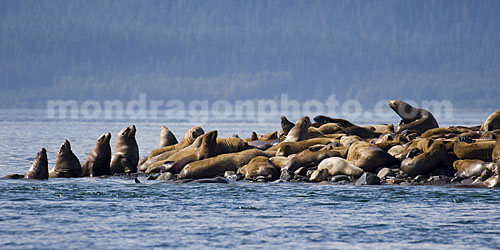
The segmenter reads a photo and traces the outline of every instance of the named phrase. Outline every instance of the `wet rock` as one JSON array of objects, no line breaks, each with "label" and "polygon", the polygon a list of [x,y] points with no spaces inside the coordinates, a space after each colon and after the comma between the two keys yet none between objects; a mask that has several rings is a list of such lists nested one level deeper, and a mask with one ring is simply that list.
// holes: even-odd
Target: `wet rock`
[{"label": "wet rock", "polygon": [[303,167],[298,168],[296,171],[294,171],[295,176],[296,175],[306,176],[307,174],[307,168]]},{"label": "wet rock", "polygon": [[331,182],[336,182],[345,181],[349,182],[350,180],[350,178],[346,175],[335,175],[337,176],[333,176],[331,179]]},{"label": "wet rock", "polygon": [[467,185],[469,184],[471,184],[475,181],[474,180],[471,176],[470,178],[464,179],[459,183]]},{"label": "wet rock", "polygon": [[441,179],[440,176],[431,176],[425,181],[428,182],[435,182],[440,180]]},{"label": "wet rock", "polygon": [[355,185],[379,185],[380,183],[380,179],[374,174],[369,172],[365,172],[356,182]]},{"label": "wet rock", "polygon": [[309,177],[309,181],[315,182],[319,182],[327,180],[328,176],[328,170],[326,169],[322,169],[320,170],[316,170],[312,173],[310,179]]},{"label": "wet rock", "polygon": [[298,182],[307,181],[308,179],[306,176],[296,175],[292,178],[296,181],[300,181]]},{"label": "wet rock", "polygon": [[411,181],[416,182],[420,182],[422,181],[427,177],[423,175],[418,175]]},{"label": "wet rock", "polygon": [[257,177],[256,177],[254,181],[259,182],[268,182],[268,178],[264,176],[259,176]]},{"label": "wet rock", "polygon": [[344,185],[349,183],[350,182],[346,180],[342,180],[338,182],[337,183],[337,184]]},{"label": "wet rock", "polygon": [[315,170],[309,169],[306,174],[307,177],[310,177]]},{"label": "wet rock", "polygon": [[165,173],[160,174],[156,180],[172,180],[174,179],[174,175],[173,174],[169,172],[165,172]]},{"label": "wet rock", "polygon": [[393,177],[389,177],[389,178],[385,180],[385,183],[389,185],[399,184],[405,181],[404,179]]},{"label": "wet rock", "polygon": [[398,174],[394,177],[401,178],[403,179],[408,177],[408,174],[404,173],[400,173]]},{"label": "wet rock", "polygon": [[288,171],[285,170],[281,171],[281,174],[279,179],[285,181],[289,181],[293,179],[294,175],[291,171]]},{"label": "wet rock", "polygon": [[386,168],[382,168],[379,172],[378,170],[377,176],[378,178],[383,179],[387,177],[388,176],[394,176],[394,172],[390,168],[384,167]]}]

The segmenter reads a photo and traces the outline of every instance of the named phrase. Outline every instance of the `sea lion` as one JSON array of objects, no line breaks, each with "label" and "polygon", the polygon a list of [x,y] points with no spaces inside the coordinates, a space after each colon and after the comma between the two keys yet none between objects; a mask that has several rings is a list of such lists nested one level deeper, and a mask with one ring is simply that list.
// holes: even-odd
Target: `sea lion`
[{"label": "sea lion", "polygon": [[271,144],[267,143],[269,142],[259,140],[249,141],[248,144],[249,146],[257,148],[262,150],[266,150],[271,147]]},{"label": "sea lion", "polygon": [[453,168],[454,168],[456,172],[455,176],[457,176],[463,178],[475,177],[480,176],[485,169],[485,162],[480,160],[457,160],[453,162]]},{"label": "sea lion", "polygon": [[494,148],[492,154],[492,161],[496,163],[500,163],[500,138],[499,136],[496,140]]},{"label": "sea lion", "polygon": [[319,115],[315,117],[314,118],[313,120],[318,123],[324,123],[322,124],[329,123],[334,123],[338,124],[342,127],[345,128],[353,126],[356,126],[347,120],[335,118],[331,118],[326,116],[320,115]]},{"label": "sea lion", "polygon": [[385,166],[389,167],[397,163],[397,160],[392,156],[378,147],[374,145],[364,141],[356,141],[349,147],[347,155],[347,160],[351,162],[356,166],[368,172],[374,172],[378,167]]},{"label": "sea lion", "polygon": [[209,158],[198,161],[192,162],[186,165],[176,178],[181,179],[194,179],[209,178],[224,174],[227,171],[237,171],[241,167],[248,163],[252,159],[258,156],[265,156],[270,157],[267,152],[256,149],[250,149],[235,153],[224,154]]},{"label": "sea lion", "polygon": [[175,136],[166,126],[162,126],[161,129],[159,144],[158,148],[166,147],[169,146],[177,144],[178,142]]},{"label": "sea lion", "polygon": [[359,136],[353,135],[346,135],[341,137],[340,142],[341,144],[348,147],[354,143],[358,141],[362,141],[362,140]]},{"label": "sea lion", "polygon": [[336,123],[327,123],[322,125],[317,129],[323,134],[334,134],[340,132],[344,132],[341,126]]},{"label": "sea lion", "polygon": [[149,154],[148,159],[160,154],[173,150],[179,150],[184,148],[190,145],[194,142],[196,138],[203,134],[204,134],[204,132],[202,128],[198,126],[194,126],[186,132],[180,143],[160,148],[154,150]]},{"label": "sea lion", "polygon": [[325,145],[334,141],[336,141],[334,139],[326,138],[312,138],[314,139],[309,139],[297,142],[283,142],[271,147],[271,148],[267,149],[266,152],[273,152],[278,156],[286,156],[300,152],[306,149],[311,146],[318,144],[323,144]]},{"label": "sea lion", "polygon": [[62,177],[66,178],[77,177],[82,177],[82,169],[80,163],[78,159],[72,151],[69,141],[65,139],[65,141],[60,147],[57,154],[56,163],[54,168],[49,171],[49,178],[57,178]]},{"label": "sea lion", "polygon": [[436,128],[430,129],[424,132],[421,136],[422,138],[435,137],[444,137],[447,135],[451,134],[455,136],[459,134],[472,132],[472,130],[465,128],[454,127],[451,127],[447,128]]},{"label": "sea lion", "polygon": [[459,159],[473,159],[482,160],[486,162],[491,162],[492,160],[493,150],[495,146],[495,140],[477,140],[473,143],[459,142],[455,143],[453,151],[458,158]]},{"label": "sea lion", "polygon": [[283,156],[274,156],[268,159],[273,163],[273,164],[281,169],[288,161],[288,158]]},{"label": "sea lion", "polygon": [[239,172],[247,179],[252,179],[256,178],[260,176],[264,177],[265,180],[270,181],[275,180],[279,177],[280,169],[271,161],[267,157],[263,156],[258,156],[253,158],[250,162],[239,169]]},{"label": "sea lion", "polygon": [[44,180],[48,179],[49,176],[48,171],[48,162],[47,157],[46,150],[47,149],[43,148],[37,154],[29,170],[25,173],[24,178],[27,179],[31,179]]},{"label": "sea lion", "polygon": [[139,149],[137,143],[135,139],[136,129],[135,125],[132,125],[121,130],[118,135],[114,149],[114,152],[111,159],[110,168],[112,174],[119,173],[133,173],[137,172],[137,166],[139,159]]},{"label": "sea lion", "polygon": [[287,135],[284,141],[285,142],[295,142],[304,140],[308,137],[307,136],[308,129],[311,124],[309,117],[305,116],[307,117],[300,118],[293,127]]},{"label": "sea lion", "polygon": [[340,157],[331,157],[325,159],[320,162],[318,166],[318,170],[324,169],[328,170],[328,174],[331,176],[340,175],[346,175],[351,176],[357,178],[359,178],[364,172],[362,169],[354,165],[353,163],[346,160]]},{"label": "sea lion", "polygon": [[433,115],[427,110],[413,107],[407,103],[403,101],[399,100],[388,100],[388,106],[396,112],[402,119],[398,125],[395,128],[394,133],[400,133],[405,130],[415,130],[422,133],[430,129],[439,127],[439,126]]},{"label": "sea lion", "polygon": [[498,129],[500,129],[500,110],[497,110],[489,116],[481,126],[480,129],[480,131],[492,131]]},{"label": "sea lion", "polygon": [[308,168],[309,167],[316,166],[324,159],[331,157],[338,156],[342,155],[337,151],[331,151],[331,150],[311,152],[311,151],[306,150],[298,154],[290,157],[287,163],[283,166],[282,170],[290,171],[293,172],[299,168],[304,167]]},{"label": "sea lion", "polygon": [[410,152],[407,158],[402,161],[400,167],[404,172],[413,177],[418,175],[423,174],[429,173],[435,170],[441,166],[448,166],[450,165],[446,148],[444,144],[440,141],[435,140],[426,138],[428,139],[421,140],[413,151]]},{"label": "sea lion", "polygon": [[285,116],[281,116],[281,130],[285,136],[286,136],[295,125],[295,124],[289,121]]},{"label": "sea lion", "polygon": [[100,136],[97,140],[96,144],[90,153],[89,153],[87,158],[82,165],[82,176],[88,176],[92,177],[96,176],[111,175],[110,165],[111,157],[111,149],[110,144],[111,134],[107,133]]}]

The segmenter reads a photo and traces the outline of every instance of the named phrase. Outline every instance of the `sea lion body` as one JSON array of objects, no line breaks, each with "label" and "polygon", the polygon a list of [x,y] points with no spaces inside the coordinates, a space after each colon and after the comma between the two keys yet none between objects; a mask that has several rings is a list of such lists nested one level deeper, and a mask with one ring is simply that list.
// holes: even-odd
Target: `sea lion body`
[{"label": "sea lion body", "polygon": [[48,162],[47,157],[46,150],[47,149],[43,148],[37,154],[29,170],[25,173],[24,178],[27,179],[31,179],[44,180],[48,179],[49,175],[48,166]]},{"label": "sea lion body", "polygon": [[480,131],[492,131],[498,129],[500,129],[500,110],[497,110],[489,116],[481,126],[480,129]]},{"label": "sea lion body", "polygon": [[65,139],[65,142],[61,146],[58,151],[55,167],[49,171],[49,178],[57,178],[64,177],[62,178],[82,177],[82,169],[79,161],[72,151],[69,141]]},{"label": "sea lion body", "polygon": [[318,170],[324,169],[328,170],[328,174],[331,176],[340,175],[346,175],[351,176],[357,178],[361,176],[364,172],[362,169],[356,166],[351,162],[347,161],[347,160],[340,157],[332,157],[324,159],[320,162],[318,166]]},{"label": "sea lion body", "polygon": [[485,162],[480,160],[457,160],[453,162],[453,168],[454,168],[456,172],[456,176],[463,178],[475,177],[480,176],[485,169]]},{"label": "sea lion body", "polygon": [[474,159],[481,160],[487,162],[491,162],[494,148],[496,142],[493,140],[477,140],[473,143],[459,142],[455,143],[454,146],[453,151],[458,158],[459,159]]},{"label": "sea lion body", "polygon": [[135,139],[136,129],[135,125],[122,129],[118,135],[114,149],[114,152],[111,159],[110,168],[112,174],[119,173],[133,173],[137,172],[137,167],[139,159],[139,149],[137,143]]},{"label": "sea lion body", "polygon": [[178,142],[175,136],[166,126],[162,126],[160,136],[159,144],[158,148],[166,147],[169,146],[177,144]]},{"label": "sea lion body", "polygon": [[321,161],[327,158],[337,156],[341,156],[340,152],[327,150],[328,151],[319,151],[313,152],[306,150],[298,154],[290,157],[287,163],[283,166],[282,170],[292,171],[292,172],[296,170],[301,167],[310,167],[318,165]]},{"label": "sea lion body", "polygon": [[263,156],[257,156],[250,161],[247,165],[245,165],[239,169],[239,172],[244,175],[246,179],[252,179],[256,178],[260,176],[264,177],[266,180],[271,181],[276,179],[279,177],[280,169],[271,161],[267,157]]},{"label": "sea lion body", "polygon": [[102,135],[98,138],[95,146],[89,154],[87,158],[82,165],[82,176],[88,176],[92,177],[96,176],[111,175],[110,165],[111,157],[111,149],[110,144],[111,134],[107,133]]},{"label": "sea lion body", "polygon": [[500,163],[500,137],[497,137],[494,148],[492,152],[492,161],[496,163]]},{"label": "sea lion body", "polygon": [[180,143],[160,148],[154,150],[148,155],[148,159],[163,153],[166,152],[174,150],[179,150],[189,146],[190,145],[200,136],[204,134],[204,130],[200,127],[198,126],[194,126],[186,132]]},{"label": "sea lion body", "polygon": [[416,155],[410,153],[410,157],[408,157],[402,161],[400,167],[404,172],[413,177],[422,174],[430,173],[439,167],[449,165],[449,161],[446,147],[442,142],[431,139],[424,139],[419,142],[417,148],[415,149]]},{"label": "sea lion body", "polygon": [[347,155],[347,160],[351,162],[356,166],[366,171],[370,172],[374,172],[378,167],[385,166],[389,167],[397,163],[396,159],[392,156],[378,147],[374,145],[364,141],[355,142],[349,147]]},{"label": "sea lion body", "polygon": [[311,124],[309,117],[304,117],[300,119],[299,119],[287,135],[284,141],[285,142],[296,142],[301,141],[306,139],[308,134],[308,129]]},{"label": "sea lion body", "polygon": [[397,100],[388,100],[388,106],[396,112],[402,119],[400,123],[395,127],[394,132],[396,133],[400,133],[405,130],[415,130],[419,132],[419,133],[423,133],[429,129],[438,128],[439,126],[436,120],[432,114],[428,110],[413,107],[407,103],[403,101]]}]

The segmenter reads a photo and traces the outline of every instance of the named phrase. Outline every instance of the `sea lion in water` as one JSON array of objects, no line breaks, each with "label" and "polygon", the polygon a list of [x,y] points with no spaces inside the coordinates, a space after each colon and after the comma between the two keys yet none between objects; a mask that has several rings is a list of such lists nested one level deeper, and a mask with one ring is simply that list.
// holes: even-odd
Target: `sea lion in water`
[{"label": "sea lion in water", "polygon": [[54,168],[49,171],[49,178],[57,178],[62,177],[66,178],[77,177],[82,177],[82,169],[79,161],[72,151],[69,141],[65,139],[65,141],[60,147],[57,154],[56,163]]},{"label": "sea lion in water", "polygon": [[402,161],[400,167],[404,172],[413,177],[422,174],[430,173],[436,169],[441,166],[450,166],[447,150],[445,146],[441,141],[437,141],[432,139],[422,139],[418,144],[416,148],[410,152],[407,158]]},{"label": "sea lion in water", "polygon": [[311,124],[309,117],[305,116],[307,117],[300,118],[289,132],[286,137],[284,141],[285,142],[295,142],[304,140],[308,137],[307,136],[308,129]]},{"label": "sea lion in water", "polygon": [[364,172],[362,169],[354,165],[353,163],[346,160],[340,157],[331,157],[325,159],[320,162],[318,166],[318,170],[324,169],[328,170],[328,174],[331,176],[340,175],[346,175],[351,176],[357,178],[361,176]]},{"label": "sea lion in water", "polygon": [[110,144],[111,134],[107,133],[100,136],[97,140],[96,144],[90,153],[89,153],[87,158],[82,165],[82,176],[88,176],[92,177],[96,176],[111,175],[110,165],[111,157],[111,149]]},{"label": "sea lion in water", "polygon": [[374,145],[364,141],[356,141],[349,147],[347,155],[347,160],[351,162],[356,166],[366,171],[370,172],[374,172],[378,167],[385,166],[389,167],[397,163],[397,160],[391,155]]},{"label": "sea lion in water", "polygon": [[405,130],[415,130],[422,133],[430,129],[439,127],[437,122],[433,116],[429,111],[422,109],[413,107],[407,103],[403,101],[399,100],[388,100],[388,106],[396,112],[402,119],[398,125],[394,129],[394,133],[399,133]]},{"label": "sea lion in water", "polygon": [[26,173],[24,176],[25,179],[33,179],[44,180],[48,179],[49,176],[48,171],[48,162],[47,157],[46,150],[47,149],[43,148],[37,154],[30,168]]},{"label": "sea lion in water", "polygon": [[264,177],[265,180],[270,181],[277,179],[279,177],[280,169],[271,161],[267,157],[263,156],[257,156],[251,160],[248,164],[240,168],[239,171],[246,179],[252,179],[256,178],[260,176]]},{"label": "sea lion in water", "polygon": [[137,172],[137,166],[139,159],[139,149],[135,138],[136,130],[135,124],[131,126],[122,129],[118,135],[115,146],[110,165],[111,172],[112,174],[119,173],[133,173]]},{"label": "sea lion in water", "polygon": [[498,129],[500,129],[500,110],[497,110],[489,116],[481,126],[480,129],[480,131],[492,131]]},{"label": "sea lion in water", "polygon": [[269,156],[266,152],[256,149],[250,149],[235,153],[224,154],[202,160],[193,162],[188,164],[184,168],[180,173],[177,178],[180,179],[194,179],[209,178],[224,174],[227,171],[237,171],[241,167],[248,163],[252,159],[258,156]]}]

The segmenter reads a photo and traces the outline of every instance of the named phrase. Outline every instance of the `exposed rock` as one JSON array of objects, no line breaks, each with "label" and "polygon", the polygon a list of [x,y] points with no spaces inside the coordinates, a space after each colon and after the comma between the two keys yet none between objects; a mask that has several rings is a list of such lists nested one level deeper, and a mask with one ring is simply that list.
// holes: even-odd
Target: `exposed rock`
[{"label": "exposed rock", "polygon": [[379,185],[380,183],[380,179],[374,174],[369,172],[365,172],[356,182],[355,185]]}]

